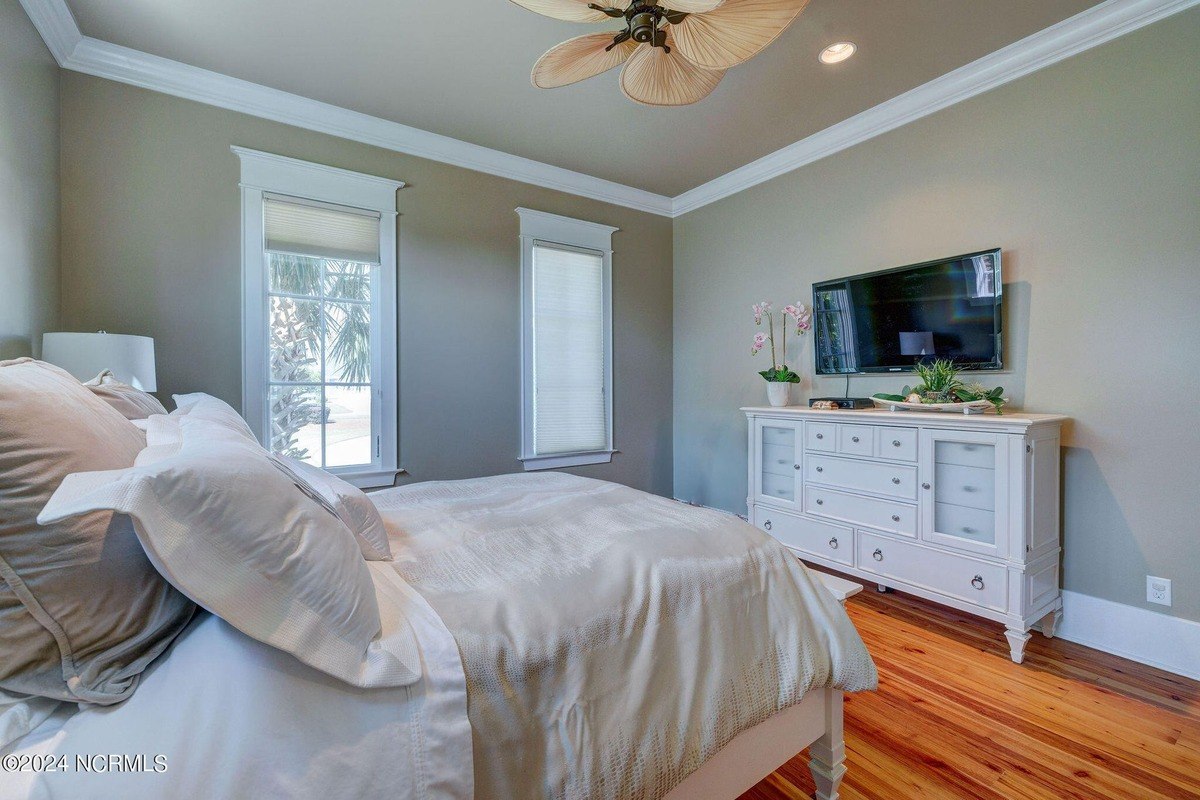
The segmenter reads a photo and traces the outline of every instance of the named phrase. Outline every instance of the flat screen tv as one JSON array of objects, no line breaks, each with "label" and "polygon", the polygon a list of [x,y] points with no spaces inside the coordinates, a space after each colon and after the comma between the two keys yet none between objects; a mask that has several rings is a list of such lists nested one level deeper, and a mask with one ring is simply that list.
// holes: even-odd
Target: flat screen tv
[{"label": "flat screen tv", "polygon": [[813,284],[816,373],[822,375],[910,371],[919,360],[951,359],[963,370],[993,370],[1001,368],[1002,311],[1001,253],[1000,248]]}]

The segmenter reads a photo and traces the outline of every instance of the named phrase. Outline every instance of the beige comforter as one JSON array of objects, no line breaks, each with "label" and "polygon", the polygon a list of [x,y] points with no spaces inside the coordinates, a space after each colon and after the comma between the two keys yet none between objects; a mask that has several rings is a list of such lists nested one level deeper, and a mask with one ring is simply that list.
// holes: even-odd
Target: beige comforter
[{"label": "beige comforter", "polygon": [[411,485],[372,495],[389,527],[399,572],[433,605],[457,640],[466,672],[477,798],[659,798],[741,731],[798,702],[811,687],[833,686],[856,692],[876,687],[876,669],[843,609],[785,548],[733,515],[692,507],[622,486],[558,473],[540,473]]}]

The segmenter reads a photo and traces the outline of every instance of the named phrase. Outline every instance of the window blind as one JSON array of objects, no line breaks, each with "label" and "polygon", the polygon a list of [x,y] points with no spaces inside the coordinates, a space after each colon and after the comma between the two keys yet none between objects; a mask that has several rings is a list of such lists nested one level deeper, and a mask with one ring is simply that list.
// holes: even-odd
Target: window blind
[{"label": "window blind", "polygon": [[533,246],[532,272],[533,278],[533,378],[534,452],[538,455],[595,451],[608,447],[608,426],[605,397],[606,355],[604,316],[603,254],[538,243]]},{"label": "window blind", "polygon": [[266,250],[277,252],[375,264],[380,263],[379,240],[380,215],[376,213],[326,205],[295,202],[274,198],[264,198],[264,225]]}]

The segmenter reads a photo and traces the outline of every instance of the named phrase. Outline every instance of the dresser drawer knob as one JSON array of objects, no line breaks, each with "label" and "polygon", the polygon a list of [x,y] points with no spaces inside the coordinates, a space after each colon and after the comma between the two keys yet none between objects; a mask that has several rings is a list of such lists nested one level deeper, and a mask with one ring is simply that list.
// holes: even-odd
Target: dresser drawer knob
[{"label": "dresser drawer knob", "polygon": [[902,518],[898,515],[894,514],[890,518],[895,522],[899,522]]},{"label": "dresser drawer knob", "polygon": [[819,466],[816,467],[816,472],[820,473],[823,472],[823,467]]},{"label": "dresser drawer knob", "polygon": [[815,437],[819,440],[823,439],[823,434],[821,433],[817,433]]},{"label": "dresser drawer knob", "polygon": [[901,483],[901,479],[897,477],[894,477],[891,479],[893,484],[898,485]]},{"label": "dresser drawer knob", "polygon": [[979,575],[977,575],[972,579],[971,583],[974,588],[978,590],[983,590],[985,586],[983,578]]},{"label": "dresser drawer knob", "polygon": [[974,528],[967,526],[962,527],[962,532],[969,535],[978,532]]},{"label": "dresser drawer knob", "polygon": [[928,490],[931,488],[931,484],[927,482],[922,483],[922,489]]},{"label": "dresser drawer knob", "polygon": [[901,445],[901,441],[899,440],[893,440],[891,444],[895,447],[900,447]]},{"label": "dresser drawer knob", "polygon": [[831,549],[837,549],[839,545],[838,540],[835,536],[829,540],[828,544]]},{"label": "dresser drawer knob", "polygon": [[968,493],[972,493],[978,490],[976,487],[968,485],[963,487],[963,491]]},{"label": "dresser drawer knob", "polygon": [[801,468],[799,464],[794,464],[793,466],[794,470],[800,470],[800,468]]},{"label": "dresser drawer knob", "polygon": [[816,504],[819,505],[823,505],[824,500],[819,498],[817,499],[816,500]]},{"label": "dresser drawer knob", "polygon": [[852,442],[857,443],[861,440],[858,436],[853,436],[852,438]]},{"label": "dresser drawer knob", "polygon": [[871,556],[877,561],[883,561],[883,555],[881,549],[876,548]]},{"label": "dresser drawer knob", "polygon": [[769,519],[764,522],[764,529],[770,531],[772,528],[772,523]]}]

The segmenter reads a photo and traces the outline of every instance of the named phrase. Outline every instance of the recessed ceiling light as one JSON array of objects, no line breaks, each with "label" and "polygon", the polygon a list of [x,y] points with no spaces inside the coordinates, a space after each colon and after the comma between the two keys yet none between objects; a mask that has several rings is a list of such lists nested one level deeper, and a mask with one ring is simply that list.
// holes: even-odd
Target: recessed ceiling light
[{"label": "recessed ceiling light", "polygon": [[846,41],[833,44],[825,48],[819,55],[820,62],[826,64],[835,64],[843,61],[849,58],[856,52],[857,48],[855,44],[851,42]]}]

